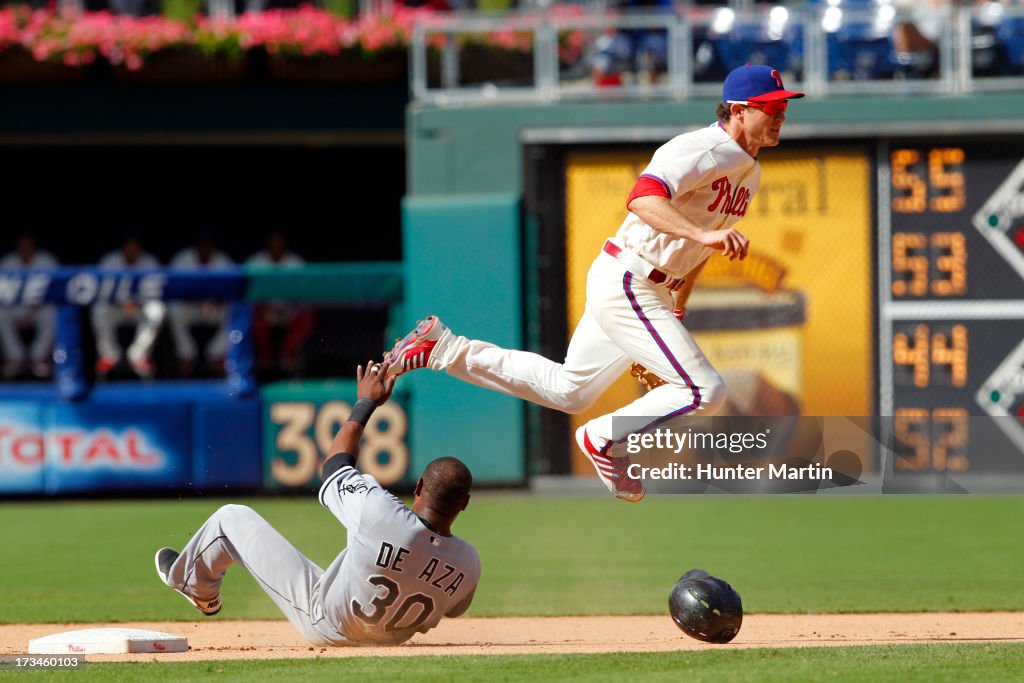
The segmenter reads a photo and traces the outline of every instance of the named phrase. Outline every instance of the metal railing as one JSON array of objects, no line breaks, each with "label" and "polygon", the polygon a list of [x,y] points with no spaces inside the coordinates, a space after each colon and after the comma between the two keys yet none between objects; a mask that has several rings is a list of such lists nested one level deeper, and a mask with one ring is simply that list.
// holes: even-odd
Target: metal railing
[{"label": "metal railing", "polygon": [[[986,76],[976,75],[973,54],[980,47],[978,27],[1018,20],[1024,47],[1024,7],[999,5],[997,13],[983,7],[947,8],[938,39],[934,67],[926,77],[906,76],[913,70],[898,64],[891,44],[892,26],[902,20],[889,5],[877,10],[844,10],[839,18],[828,5],[796,8],[776,7],[764,10],[720,8],[708,11],[685,7],[668,14],[618,14],[610,12],[587,12],[574,16],[552,13],[550,9],[496,16],[460,12],[415,25],[410,51],[410,88],[414,102],[439,106],[501,101],[526,101],[664,99],[683,100],[693,97],[718,96],[725,70],[702,71],[702,53],[725,46],[739,53],[746,49],[748,58],[736,63],[770,63],[772,53],[785,56],[786,64],[771,63],[783,73],[788,88],[801,89],[816,97],[832,94],[932,94],[960,95],[978,91],[1018,90],[1024,87],[1024,67],[1012,75]],[[593,83],[588,68],[597,36],[610,31],[662,31],[667,40],[664,68],[652,82],[626,79],[622,84],[601,88]],[[844,44],[873,49],[875,58],[887,60],[894,72],[883,76],[845,73],[835,62]],[[512,74],[500,70],[491,78],[479,76],[486,65],[477,63],[488,54],[515,56],[533,66]],[[485,36],[501,32],[520,36],[518,48],[507,50],[491,45],[480,50]],[[582,38],[588,46],[573,64],[559,57],[565,43]],[[748,44],[735,37],[743,33],[760,37]],[[475,72],[472,78],[465,77],[468,66]],[[1016,57],[1024,64],[1024,53]]]}]

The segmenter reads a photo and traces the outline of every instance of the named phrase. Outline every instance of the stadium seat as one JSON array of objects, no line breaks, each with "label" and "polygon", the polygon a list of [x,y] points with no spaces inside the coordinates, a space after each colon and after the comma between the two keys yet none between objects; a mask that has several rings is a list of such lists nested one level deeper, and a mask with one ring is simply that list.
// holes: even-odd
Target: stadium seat
[{"label": "stadium seat", "polygon": [[837,31],[827,34],[828,58],[828,73],[830,80],[851,80],[856,81],[893,78],[895,66],[891,36],[887,34],[879,35],[872,24],[865,22],[849,22],[842,25]]},{"label": "stadium seat", "polygon": [[996,29],[996,34],[1005,51],[1004,57],[1007,61],[1007,69],[1008,75],[1019,75],[1024,74],[1024,17],[1012,17],[1003,20]]},{"label": "stadium seat", "polygon": [[976,77],[996,77],[1010,75],[1012,72],[1006,47],[999,35],[996,27],[983,24],[973,19],[971,31],[972,75]]},{"label": "stadium seat", "polygon": [[717,42],[711,35],[707,27],[699,26],[694,26],[692,43],[694,47],[693,63],[694,67],[694,82],[722,82],[730,71],[727,65]]},{"label": "stadium seat", "polygon": [[[760,64],[773,66],[780,70],[786,79],[798,81],[803,80],[804,56],[803,26],[797,22],[788,22],[781,36],[770,35],[767,23],[761,21],[753,23],[738,23],[727,33],[718,35],[709,33],[707,41],[708,63],[712,66],[720,62],[726,72],[745,64]],[[698,50],[702,49],[698,44]]]}]

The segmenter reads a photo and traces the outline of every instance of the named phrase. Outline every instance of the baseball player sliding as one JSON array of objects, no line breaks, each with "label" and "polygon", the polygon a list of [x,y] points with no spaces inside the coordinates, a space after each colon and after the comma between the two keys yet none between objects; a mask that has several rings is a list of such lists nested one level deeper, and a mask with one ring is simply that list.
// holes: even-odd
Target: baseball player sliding
[{"label": "baseball player sliding", "polygon": [[505,349],[454,334],[433,315],[424,320],[386,355],[391,378],[421,366],[443,371],[469,382],[573,414],[587,409],[634,360],[666,381],[625,407],[589,421],[577,430],[575,439],[607,488],[619,498],[636,503],[645,496],[642,481],[626,476],[629,456],[612,457],[611,446],[635,432],[647,430],[669,419],[698,412],[711,415],[725,402],[725,384],[684,326],[685,304],[706,261],[716,250],[732,260],[746,257],[750,241],[732,226],[745,215],[761,181],[757,156],[762,148],[777,146],[789,101],[804,94],[786,90],[777,71],[769,66],[745,66],[732,71],[726,79],[715,125],[673,138],[657,150],[627,199],[628,214],[615,236],[607,241],[588,272],[586,309],[574,332],[563,364],[532,353]]},{"label": "baseball player sliding", "polygon": [[469,502],[472,477],[465,465],[455,458],[441,458],[428,464],[416,485],[411,509],[383,489],[375,479],[355,469],[362,432],[374,409],[389,399],[395,380],[385,380],[387,366],[370,362],[357,370],[358,400],[332,443],[332,456],[324,464],[318,499],[348,530],[348,545],[325,571],[311,562],[252,509],[239,505],[224,505],[209,518],[180,552],[165,547],[156,553],[156,569],[164,584],[178,591],[204,615],[216,615],[221,609],[220,586],[227,569],[236,562],[248,570],[300,633],[314,645],[397,645],[438,625],[443,616],[458,617],[470,607],[481,572],[480,558],[471,544],[451,534],[451,525]]}]

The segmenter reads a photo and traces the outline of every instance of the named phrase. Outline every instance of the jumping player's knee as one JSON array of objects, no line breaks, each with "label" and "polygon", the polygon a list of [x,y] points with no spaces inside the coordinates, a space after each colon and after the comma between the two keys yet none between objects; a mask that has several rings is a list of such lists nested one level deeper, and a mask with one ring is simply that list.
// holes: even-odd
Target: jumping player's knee
[{"label": "jumping player's knee", "polygon": [[700,389],[701,399],[700,409],[704,415],[712,415],[717,413],[724,407],[727,396],[727,388],[721,377],[716,374],[712,380],[706,381]]},{"label": "jumping player's knee", "polygon": [[570,390],[562,394],[559,408],[564,412],[571,414],[578,414],[587,410],[595,403],[601,392],[596,392],[588,385],[575,386]]},{"label": "jumping player's knee", "polygon": [[700,417],[705,417],[713,415],[719,412],[725,404],[727,390],[724,382],[717,374],[710,378],[703,378],[700,385],[685,384],[681,386],[673,385],[675,399],[676,413],[688,413]]},{"label": "jumping player's knee", "polygon": [[567,397],[561,407],[562,411],[568,414],[578,414],[587,410],[593,403],[592,401],[584,401],[577,397],[573,396],[574,397]]}]

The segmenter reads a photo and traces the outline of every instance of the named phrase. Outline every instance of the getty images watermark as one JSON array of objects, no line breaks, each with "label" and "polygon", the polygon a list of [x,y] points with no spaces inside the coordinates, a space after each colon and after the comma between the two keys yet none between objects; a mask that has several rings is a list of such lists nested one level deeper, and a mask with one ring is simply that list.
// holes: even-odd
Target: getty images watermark
[{"label": "getty images watermark", "polygon": [[647,493],[1024,493],[1024,419],[1016,416],[996,418],[946,413],[851,417],[774,416],[770,417],[722,416],[664,422],[657,418],[614,418],[613,430],[624,437],[612,447],[611,456],[631,458],[625,476],[643,481]]},{"label": "getty images watermark", "polygon": [[[832,481],[834,477],[832,469],[815,462],[801,465],[783,461],[763,464],[737,463],[694,462],[690,464],[672,462],[659,466],[645,466],[639,462],[633,462],[627,469],[627,476],[634,479],[653,480],[705,480],[709,481],[732,480],[799,480]],[[671,453],[677,456],[689,451],[723,451],[730,454],[764,455],[768,452],[771,427],[766,427],[757,433],[745,432],[702,431],[691,428],[679,431],[668,428],[657,428],[649,432],[629,434],[625,443],[625,451],[632,456],[653,450],[660,454]]]}]

